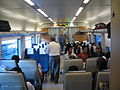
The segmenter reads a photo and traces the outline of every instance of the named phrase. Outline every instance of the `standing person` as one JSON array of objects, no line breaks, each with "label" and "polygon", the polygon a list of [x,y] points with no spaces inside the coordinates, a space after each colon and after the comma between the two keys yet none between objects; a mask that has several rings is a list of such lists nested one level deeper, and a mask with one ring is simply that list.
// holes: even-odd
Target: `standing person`
[{"label": "standing person", "polygon": [[47,51],[48,54],[49,52],[49,63],[51,75],[51,80],[55,82],[56,83],[58,83],[59,76],[60,64],[60,47],[59,43],[55,42],[55,38],[53,37],[51,37],[51,41],[48,46]]},{"label": "standing person", "polygon": [[66,40],[65,36],[61,34],[59,38],[60,48],[61,46],[61,51],[63,54],[64,47],[66,44]]}]

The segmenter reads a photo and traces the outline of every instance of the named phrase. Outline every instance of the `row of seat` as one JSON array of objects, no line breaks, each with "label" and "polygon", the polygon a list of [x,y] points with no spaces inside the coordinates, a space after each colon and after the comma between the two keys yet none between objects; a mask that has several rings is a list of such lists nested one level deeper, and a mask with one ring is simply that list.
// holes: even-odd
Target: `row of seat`
[{"label": "row of seat", "polygon": [[[31,82],[31,80],[34,85],[38,85],[39,84],[40,85],[41,84],[41,80],[40,75],[38,69],[37,62],[34,60],[20,60],[19,63],[19,65],[25,75],[26,79]],[[6,66],[7,70],[9,70],[15,67],[16,67],[16,65],[15,60],[0,60],[0,65],[2,65]]]},{"label": "row of seat", "polygon": [[[78,71],[83,70],[84,70],[83,64],[83,60],[81,59],[72,59],[68,60],[65,60],[64,63],[64,69],[65,73],[69,72],[69,67],[72,66],[77,66],[78,67]],[[85,71],[90,72],[94,72],[96,69],[96,65],[97,57],[93,57],[95,58],[88,58],[86,63],[86,67]],[[110,60],[108,60],[108,63],[107,68],[110,69]]]},{"label": "row of seat", "polygon": [[[92,80],[92,73],[90,72],[69,72],[71,73],[66,73],[64,78],[64,82],[63,89],[66,90],[92,90],[92,83],[93,85]],[[109,89],[109,78],[110,72],[98,72],[97,76],[96,85],[94,86],[96,86],[95,90],[109,90],[108,87]],[[107,89],[105,89],[106,87]]]},{"label": "row of seat", "polygon": [[[93,57],[95,58],[91,58],[87,59],[85,71],[83,65],[83,60],[81,59],[77,59],[65,60],[64,65],[64,72],[65,70],[64,79],[64,90],[75,90],[73,89],[78,90],[94,90],[94,87],[96,87],[95,90],[100,90],[100,88],[107,88],[105,87],[104,86],[109,84],[109,76],[110,72],[98,72],[97,77],[97,79],[93,78],[92,74],[96,71],[96,65],[97,57]],[[72,66],[76,66],[78,69],[78,71],[69,71],[69,68]],[[108,63],[108,68],[110,68],[110,59]],[[106,84],[102,86],[104,87],[102,87],[101,83],[104,84]],[[106,87],[108,88],[110,87]],[[93,84],[95,85],[92,85]]]},{"label": "row of seat", "polygon": [[27,58],[32,59],[37,61],[37,63],[40,63],[42,67],[42,71],[45,72],[47,72],[49,67],[48,63],[49,61],[49,55],[47,54],[42,54],[38,53],[40,52],[39,48],[36,52],[35,48],[26,48],[25,51],[25,58]]}]

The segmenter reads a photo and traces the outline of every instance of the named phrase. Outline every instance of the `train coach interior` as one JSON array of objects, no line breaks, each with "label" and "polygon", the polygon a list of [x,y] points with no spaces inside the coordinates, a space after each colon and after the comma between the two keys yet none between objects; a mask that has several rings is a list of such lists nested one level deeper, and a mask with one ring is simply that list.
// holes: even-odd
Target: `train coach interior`
[{"label": "train coach interior", "polygon": [[[102,89],[109,90],[119,90],[120,88],[119,84],[120,82],[118,79],[119,77],[119,41],[119,23],[118,25],[119,19],[119,10],[118,12],[119,4],[118,6],[119,1],[103,0],[0,0],[0,67],[5,67],[1,65],[7,66],[8,70],[14,67],[15,64],[14,60],[11,59],[13,55],[17,55],[21,58],[19,65],[28,81],[32,83],[36,90],[66,90],[72,90],[76,87],[76,90],[82,89],[83,90],[98,90]],[[70,43],[73,48],[74,53],[77,54],[76,47],[73,46],[79,44],[82,46],[88,46],[88,53],[92,56],[91,52],[91,47],[101,47],[102,48],[102,52],[106,54],[110,53],[110,57],[107,63],[107,71],[103,72],[98,72],[97,76],[95,80],[93,80],[94,76],[93,74],[96,68],[96,62],[97,58],[92,57],[87,59],[86,64],[83,63],[82,59],[69,60],[65,60],[65,48],[68,46],[65,46],[61,52],[60,59],[61,57],[60,75],[58,84],[55,84],[49,80],[50,76],[49,67],[49,55],[45,52],[50,42],[51,35],[55,37],[56,42],[60,43],[60,39],[61,35],[65,35],[66,44]],[[11,73],[3,73],[1,68],[0,74],[0,90],[13,90],[12,88],[16,90],[27,90],[23,75],[19,74]],[[9,84],[6,78],[6,82],[1,82],[5,80],[4,79],[5,75],[9,77],[14,78],[11,76],[15,76],[18,80],[11,82],[16,85],[14,82],[21,83],[18,87],[5,87],[3,83]],[[78,66],[78,72],[73,71],[72,73],[68,71],[68,66],[73,65]],[[41,75],[40,71],[45,75]],[[93,48],[93,52],[95,49]]]}]

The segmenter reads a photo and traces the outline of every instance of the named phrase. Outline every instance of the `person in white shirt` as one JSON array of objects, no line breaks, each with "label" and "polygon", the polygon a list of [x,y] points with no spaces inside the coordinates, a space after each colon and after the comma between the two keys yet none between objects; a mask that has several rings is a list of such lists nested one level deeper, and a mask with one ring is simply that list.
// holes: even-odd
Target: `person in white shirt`
[{"label": "person in white shirt", "polygon": [[73,53],[72,47],[71,47],[69,48],[68,49],[68,50],[66,54],[65,55],[65,59],[73,59],[77,58],[76,54]]},{"label": "person in white shirt", "polygon": [[53,37],[51,37],[51,41],[48,46],[47,51],[48,54],[49,52],[49,64],[51,75],[51,80],[55,82],[56,83],[58,83],[59,76],[60,64],[60,49],[61,51],[59,43],[55,42],[55,38]]}]

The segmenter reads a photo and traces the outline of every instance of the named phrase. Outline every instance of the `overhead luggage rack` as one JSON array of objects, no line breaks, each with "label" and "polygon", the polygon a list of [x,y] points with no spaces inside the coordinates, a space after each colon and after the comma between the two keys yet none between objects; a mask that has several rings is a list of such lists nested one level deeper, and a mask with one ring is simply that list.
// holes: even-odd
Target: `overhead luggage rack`
[{"label": "overhead luggage rack", "polygon": [[107,33],[107,29],[98,29],[94,30],[82,30],[79,32],[90,33]]}]

